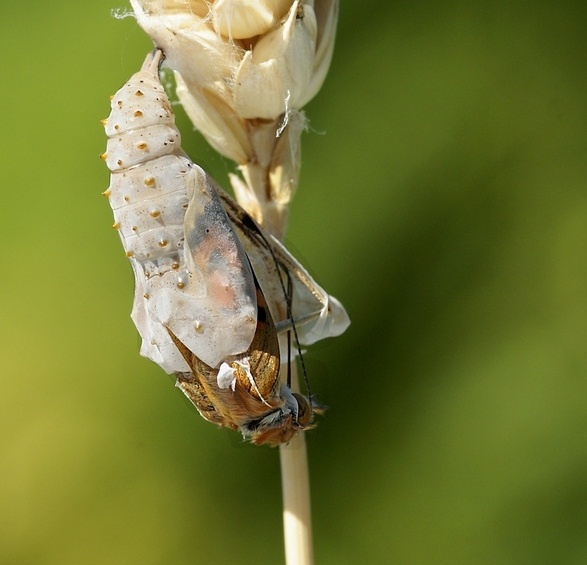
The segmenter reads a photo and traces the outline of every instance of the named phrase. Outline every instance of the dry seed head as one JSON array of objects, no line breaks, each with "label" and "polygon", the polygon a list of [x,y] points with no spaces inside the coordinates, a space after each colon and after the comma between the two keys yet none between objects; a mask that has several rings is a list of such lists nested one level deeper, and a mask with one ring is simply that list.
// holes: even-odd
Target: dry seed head
[{"label": "dry seed head", "polygon": [[294,2],[283,25],[263,36],[251,50],[246,51],[235,77],[234,96],[235,107],[238,114],[245,118],[275,119],[288,110],[301,108],[300,103],[311,80],[316,44],[317,31],[315,14],[311,7]]},{"label": "dry seed head", "polygon": [[210,7],[210,15],[215,29],[224,37],[236,39],[251,38],[265,33],[276,25],[287,12],[291,4],[291,0],[215,0]]},{"label": "dry seed head", "polygon": [[209,2],[181,0],[130,0],[139,24],[165,52],[168,65],[181,76],[181,86],[178,90],[178,96],[195,125],[218,151],[241,164],[249,157],[247,144],[242,141],[244,126],[241,121],[248,119],[278,119],[286,110],[299,109],[315,95],[323,81],[331,58],[339,0],[215,0]]},{"label": "dry seed head", "polygon": [[301,108],[319,91],[329,67],[333,49],[339,0],[130,0],[139,24],[165,53],[167,66],[175,71],[178,97],[190,119],[215,150],[238,163],[242,179],[232,175],[231,181],[239,202],[268,231],[279,238],[285,229],[289,205],[298,183],[300,158],[300,140],[305,118]]}]

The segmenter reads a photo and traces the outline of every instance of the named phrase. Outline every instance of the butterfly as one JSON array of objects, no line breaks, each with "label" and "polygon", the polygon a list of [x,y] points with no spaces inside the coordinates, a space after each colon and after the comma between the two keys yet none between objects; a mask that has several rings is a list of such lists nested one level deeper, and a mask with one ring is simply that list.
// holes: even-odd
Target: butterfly
[{"label": "butterfly", "polygon": [[136,278],[132,318],[142,338],[141,354],[159,364],[166,372],[177,374],[177,386],[185,393],[205,419],[239,431],[254,443],[275,445],[289,441],[296,431],[311,428],[313,409],[311,400],[290,390],[279,376],[285,341],[292,329],[303,346],[343,332],[350,322],[340,302],[327,294],[279,241],[267,235],[241,207],[183,152],[170,102],[158,76],[163,53],[158,49],[148,55],[143,65],[111,99],[111,112],[104,124],[108,139],[106,152],[102,156],[111,171],[111,183],[106,192],[113,210],[115,223]]}]

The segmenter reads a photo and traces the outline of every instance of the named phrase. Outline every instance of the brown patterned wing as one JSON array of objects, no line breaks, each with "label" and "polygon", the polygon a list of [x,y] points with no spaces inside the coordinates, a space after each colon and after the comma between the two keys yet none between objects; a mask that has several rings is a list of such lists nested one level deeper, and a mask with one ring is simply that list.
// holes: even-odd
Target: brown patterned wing
[{"label": "brown patterned wing", "polygon": [[196,407],[202,416],[209,421],[233,429],[246,430],[249,422],[257,420],[279,407],[283,402],[279,394],[280,390],[279,375],[280,365],[278,340],[274,325],[262,292],[257,285],[257,298],[258,312],[257,329],[250,347],[243,355],[226,360],[226,364],[234,371],[234,386],[221,388],[218,384],[219,369],[215,369],[206,364],[187,348],[168,327],[169,335],[190,368],[192,373],[177,373],[177,385]]}]

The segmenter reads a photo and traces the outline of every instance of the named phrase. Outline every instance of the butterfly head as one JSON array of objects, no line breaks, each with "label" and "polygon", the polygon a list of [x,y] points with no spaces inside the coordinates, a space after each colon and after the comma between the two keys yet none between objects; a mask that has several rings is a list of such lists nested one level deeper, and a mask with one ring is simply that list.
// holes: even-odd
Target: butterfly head
[{"label": "butterfly head", "polygon": [[312,429],[313,414],[321,410],[314,410],[311,401],[302,395],[291,391],[287,386],[282,385],[280,393],[283,403],[261,417],[247,422],[240,428],[245,438],[258,445],[276,446],[284,443],[288,443],[297,432]]}]

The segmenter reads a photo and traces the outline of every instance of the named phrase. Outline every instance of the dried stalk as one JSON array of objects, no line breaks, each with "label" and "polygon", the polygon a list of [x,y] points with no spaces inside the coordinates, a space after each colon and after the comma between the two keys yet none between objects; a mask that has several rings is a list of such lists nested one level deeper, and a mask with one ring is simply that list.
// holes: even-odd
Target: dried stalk
[{"label": "dried stalk", "polygon": [[[280,446],[280,457],[283,507],[283,520],[286,563],[290,565],[312,565],[313,559],[310,483],[305,435],[298,432],[288,444]],[[292,365],[292,386],[294,390],[298,388],[296,367]]]}]

